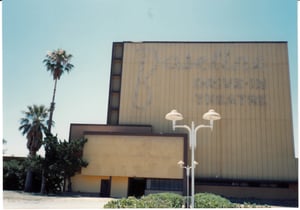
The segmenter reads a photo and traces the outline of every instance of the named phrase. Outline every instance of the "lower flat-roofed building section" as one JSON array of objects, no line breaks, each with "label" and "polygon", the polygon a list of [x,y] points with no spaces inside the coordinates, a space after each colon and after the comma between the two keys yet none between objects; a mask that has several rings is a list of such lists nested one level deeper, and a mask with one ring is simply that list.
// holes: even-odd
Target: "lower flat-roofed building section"
[{"label": "lower flat-roofed building section", "polygon": [[89,164],[86,168],[82,168],[80,173],[72,178],[72,184],[74,192],[81,192],[98,194],[104,197],[117,197],[140,196],[155,192],[173,192],[181,194],[184,192],[186,180],[183,169],[179,168],[177,163],[180,159],[186,161],[186,143],[187,139],[185,134],[139,134],[96,132],[85,132],[84,137],[88,139],[83,151],[83,158],[87,160]]}]

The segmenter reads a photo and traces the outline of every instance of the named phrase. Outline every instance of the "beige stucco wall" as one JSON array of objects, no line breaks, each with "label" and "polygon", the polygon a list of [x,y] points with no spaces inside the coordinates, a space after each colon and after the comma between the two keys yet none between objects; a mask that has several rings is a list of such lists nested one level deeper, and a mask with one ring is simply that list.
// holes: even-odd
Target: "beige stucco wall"
[{"label": "beige stucco wall", "polygon": [[[196,177],[202,177],[232,179],[269,180],[282,180],[295,181],[298,177],[297,161],[294,156],[289,72],[287,42],[251,43],[227,43],[124,43],[120,100],[119,124],[152,124],[154,132],[172,132],[171,123],[164,118],[169,111],[176,109],[184,115],[184,120],[178,123],[190,125],[191,121],[195,121],[196,124],[207,123],[202,120],[202,114],[212,108],[221,114],[222,120],[215,122],[214,131],[206,130],[199,131],[195,158],[199,163],[196,169]],[[187,132],[182,129],[175,132]]]},{"label": "beige stucco wall", "polygon": [[112,135],[107,134],[103,135],[84,135],[88,140],[84,147],[83,156],[89,163],[88,167],[82,168],[81,175],[100,176],[125,177],[162,178],[172,178],[179,179],[183,178],[183,172],[177,165],[178,160],[184,160],[184,137],[180,136],[148,136],[126,135]]},{"label": "beige stucco wall", "polygon": [[72,187],[74,192],[81,192],[96,193],[100,193],[101,185],[101,179],[109,179],[109,177],[92,176],[88,176],[80,174],[78,174],[72,177]]},{"label": "beige stucco wall", "polygon": [[107,180],[111,179],[110,194],[111,197],[117,198],[126,197],[128,192],[128,177],[121,177],[117,176],[117,177],[99,176],[87,175],[78,174],[73,177],[72,178],[72,187],[74,192],[96,193],[100,193],[101,185],[101,180]]},{"label": "beige stucco wall", "polygon": [[125,197],[127,196],[128,188],[128,177],[112,177],[111,184],[111,197],[119,198],[121,197]]}]

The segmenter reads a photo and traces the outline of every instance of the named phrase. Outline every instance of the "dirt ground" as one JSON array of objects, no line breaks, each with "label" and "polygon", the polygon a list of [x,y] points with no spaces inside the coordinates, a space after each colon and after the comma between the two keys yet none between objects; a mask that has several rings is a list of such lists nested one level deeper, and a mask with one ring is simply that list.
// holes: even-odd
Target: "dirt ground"
[{"label": "dirt ground", "polygon": [[3,191],[3,209],[101,209],[109,201],[113,199],[111,198],[88,197],[76,195],[70,196],[43,196],[36,194],[26,193],[19,191]]}]

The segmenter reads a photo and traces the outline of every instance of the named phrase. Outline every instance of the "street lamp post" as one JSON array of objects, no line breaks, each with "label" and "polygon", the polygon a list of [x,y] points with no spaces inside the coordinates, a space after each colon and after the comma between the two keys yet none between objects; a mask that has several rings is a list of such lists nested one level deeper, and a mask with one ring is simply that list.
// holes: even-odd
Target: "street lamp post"
[{"label": "street lamp post", "polygon": [[195,178],[195,159],[194,154],[196,146],[196,137],[197,131],[201,128],[209,128],[213,129],[213,121],[221,119],[220,114],[219,114],[212,109],[210,109],[207,113],[203,114],[203,119],[211,121],[209,125],[202,125],[202,124],[195,127],[193,120],[190,127],[187,125],[176,125],[176,121],[181,120],[183,119],[183,115],[176,111],[178,110],[173,110],[165,116],[166,119],[172,121],[172,127],[175,132],[176,127],[177,128],[183,128],[188,130],[189,134],[189,144],[191,151],[191,208],[194,208],[194,204]]},{"label": "street lamp post", "polygon": [[[193,167],[186,165],[188,166],[184,166],[184,162],[181,160],[177,163],[180,167],[181,168],[186,169],[186,176],[187,182],[186,187],[187,185],[187,191],[186,195],[187,199],[187,208],[189,208],[189,183],[190,169]],[[198,164],[195,160],[194,162],[196,166]]]}]

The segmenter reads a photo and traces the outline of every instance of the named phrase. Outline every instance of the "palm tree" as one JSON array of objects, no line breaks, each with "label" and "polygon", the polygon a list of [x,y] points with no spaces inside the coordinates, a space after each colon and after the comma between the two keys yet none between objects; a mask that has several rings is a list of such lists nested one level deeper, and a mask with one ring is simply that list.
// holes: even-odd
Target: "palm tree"
[{"label": "palm tree", "polygon": [[53,92],[52,101],[50,105],[50,112],[48,124],[48,130],[50,134],[51,132],[51,128],[53,115],[55,104],[55,98],[57,82],[60,78],[63,73],[66,72],[70,72],[74,66],[73,64],[69,63],[72,57],[72,55],[71,54],[67,54],[65,50],[59,49],[47,53],[46,57],[47,58],[42,61],[44,62],[48,72],[49,70],[52,76],[53,76],[54,84],[54,88]]},{"label": "palm tree", "polygon": [[[28,106],[28,111],[25,111],[21,112],[25,115],[20,121],[21,126],[20,124],[19,130],[23,133],[21,134],[26,135],[27,141],[27,147],[29,151],[29,157],[33,157],[36,156],[36,152],[39,150],[42,144],[43,140],[43,133],[47,134],[48,130],[46,124],[48,116],[48,110],[44,105],[36,106],[38,105],[34,105],[32,106]],[[28,192],[31,191],[32,187],[32,172],[30,168],[28,168],[26,178],[24,191]]]},{"label": "palm tree", "polygon": [[[61,76],[64,72],[68,72],[69,73],[74,66],[73,64],[69,63],[72,57],[72,55],[71,54],[67,54],[65,50],[59,49],[47,53],[46,58],[42,61],[44,62],[48,72],[49,70],[50,72],[53,77],[54,82],[54,86],[52,100],[50,106],[50,112],[48,124],[48,131],[50,135],[51,133],[51,128],[53,120],[53,114],[55,106],[55,98],[57,82],[60,78]],[[42,178],[41,193],[43,194],[45,193],[46,181],[45,175],[43,170],[42,174]]]},{"label": "palm tree", "polygon": [[26,116],[22,118],[20,123],[21,125],[19,128],[23,135],[26,135],[27,141],[27,147],[29,151],[29,154],[33,156],[37,154],[36,153],[40,148],[42,144],[43,137],[43,133],[46,134],[48,130],[46,126],[46,124],[48,116],[48,110],[44,105],[36,106],[38,105],[34,105],[32,106],[28,106],[28,111],[23,111],[22,113]]}]

